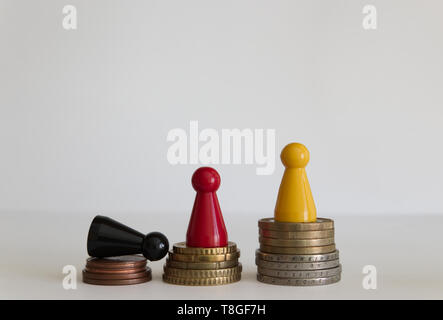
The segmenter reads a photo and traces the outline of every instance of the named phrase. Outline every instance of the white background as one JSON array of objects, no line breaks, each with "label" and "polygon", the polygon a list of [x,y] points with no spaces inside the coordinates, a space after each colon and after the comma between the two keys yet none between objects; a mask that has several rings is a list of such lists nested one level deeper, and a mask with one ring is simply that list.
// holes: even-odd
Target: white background
[{"label": "white background", "polygon": [[275,128],[277,133],[276,168],[273,176],[255,176],[255,166],[216,165],[223,179],[219,195],[225,213],[247,214],[254,212],[272,213],[283,169],[278,157],[282,147],[293,140],[304,143],[311,150],[311,160],[307,169],[318,210],[322,215],[384,213],[443,213],[442,191],[443,83],[442,1],[373,1],[378,10],[378,30],[366,31],[362,27],[364,1],[193,1],[70,1],[78,9],[78,30],[69,32],[62,28],[62,1],[8,1],[2,0],[0,10],[0,134],[1,156],[0,178],[1,211],[76,213],[89,215],[94,212],[189,212],[194,198],[189,179],[197,166],[171,166],[165,157],[171,143],[166,141],[167,132],[174,128],[188,129],[190,120],[198,120],[201,128]]},{"label": "white background", "polygon": [[[384,1],[201,0],[171,1],[32,1],[0,0],[0,208],[3,251],[10,262],[2,267],[17,274],[9,276],[9,288],[17,288],[13,281],[23,277],[26,260],[21,254],[36,254],[33,260],[49,273],[61,277],[61,266],[72,263],[82,267],[88,225],[96,213],[112,216],[146,233],[156,228],[170,236],[171,242],[183,240],[194,196],[189,180],[197,165],[171,166],[167,161],[167,133],[174,128],[188,129],[190,120],[198,120],[200,128],[277,129],[276,172],[269,176],[256,176],[254,165],[216,165],[223,181],[218,194],[231,240],[239,242],[242,236],[250,235],[251,244],[243,248],[252,271],[257,219],[272,216],[283,168],[278,158],[282,147],[291,141],[303,142],[309,149],[312,157],[307,169],[319,216],[337,218],[350,216],[373,217],[373,230],[366,230],[366,250],[354,250],[353,272],[356,276],[353,286],[360,286],[361,265],[374,263],[363,258],[368,248],[382,248],[386,243],[371,243],[373,234],[384,231],[382,238],[391,239],[392,250],[386,248],[386,261],[399,260],[389,254],[399,249],[397,239],[409,239],[414,249],[433,248],[435,234],[428,234],[424,214],[439,215],[443,212],[442,190],[443,82],[443,2],[398,0]],[[414,233],[413,224],[407,224],[416,240],[385,227],[383,215],[392,214],[400,220],[411,214],[423,224],[420,233]],[[70,32],[62,28],[62,7],[67,4],[76,5],[79,29]],[[365,4],[375,4],[378,14],[378,30],[362,29],[362,10]],[[353,242],[353,223],[336,224],[338,240]],[[58,262],[43,263],[49,253]],[[9,291],[10,296],[25,296],[22,291]]]}]

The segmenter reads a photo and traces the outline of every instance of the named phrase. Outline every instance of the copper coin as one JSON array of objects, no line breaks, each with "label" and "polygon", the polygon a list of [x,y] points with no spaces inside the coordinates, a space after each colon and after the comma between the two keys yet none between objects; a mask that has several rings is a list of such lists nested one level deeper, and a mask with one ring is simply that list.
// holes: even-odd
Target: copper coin
[{"label": "copper coin", "polygon": [[96,279],[110,280],[114,279],[118,280],[131,279],[141,278],[151,274],[151,270],[150,268],[146,268],[143,272],[132,273],[126,274],[111,274],[93,273],[86,271],[88,270],[83,270],[83,278]]},{"label": "copper coin", "polygon": [[103,268],[105,269],[98,268],[94,268],[87,266],[86,265],[85,270],[88,272],[98,274],[128,274],[139,273],[145,271],[147,267],[145,266],[144,266],[140,268],[136,268],[116,269],[109,269]]},{"label": "copper coin", "polygon": [[146,266],[147,260],[145,257],[138,255],[125,255],[127,256],[122,256],[101,258],[91,257],[87,259],[86,263],[87,267],[97,268],[102,269],[110,269],[141,268]]},{"label": "copper coin", "polygon": [[131,285],[144,283],[150,281],[152,278],[151,274],[141,278],[131,279],[120,280],[114,279],[110,280],[96,279],[92,279],[85,277],[83,277],[83,282],[88,284],[99,285],[111,286],[126,285]]}]

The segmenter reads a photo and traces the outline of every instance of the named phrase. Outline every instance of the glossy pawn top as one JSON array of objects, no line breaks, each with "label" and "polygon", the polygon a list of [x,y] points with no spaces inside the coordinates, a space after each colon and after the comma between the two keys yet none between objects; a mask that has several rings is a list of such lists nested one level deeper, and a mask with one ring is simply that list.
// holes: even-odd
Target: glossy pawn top
[{"label": "glossy pawn top", "polygon": [[192,185],[195,191],[200,192],[215,192],[218,190],[221,181],[220,176],[216,170],[210,167],[201,167],[195,171],[192,177]]},{"label": "glossy pawn top", "polygon": [[305,168],[309,161],[310,157],[309,151],[303,144],[297,143],[291,143],[284,147],[281,153],[281,161],[285,167],[285,171],[281,183],[276,204],[274,217],[276,221],[285,222],[315,222],[317,214],[308,179],[306,173]]},{"label": "glossy pawn top", "polygon": [[93,257],[108,257],[135,254],[143,254],[148,260],[153,261],[160,260],[167,254],[169,247],[168,239],[161,232],[152,232],[145,235],[117,221],[105,216],[98,215],[93,219],[88,233],[87,246],[88,254]]},{"label": "glossy pawn top", "polygon": [[228,238],[226,229],[216,193],[220,185],[220,177],[218,173],[215,169],[208,167],[201,167],[195,171],[192,177],[192,187],[197,191],[191,216],[188,227],[186,238],[186,245],[192,247],[202,247],[206,248],[213,247],[220,247],[227,246],[228,242]]}]

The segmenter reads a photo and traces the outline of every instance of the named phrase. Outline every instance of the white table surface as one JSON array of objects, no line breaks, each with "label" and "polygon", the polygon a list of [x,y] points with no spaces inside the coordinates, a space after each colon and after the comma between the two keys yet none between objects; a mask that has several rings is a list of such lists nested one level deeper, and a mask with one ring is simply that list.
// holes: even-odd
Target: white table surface
[{"label": "white table surface", "polygon": [[[349,299],[438,299],[443,299],[443,216],[346,216],[334,217],[336,229],[336,241],[343,269],[341,283],[320,287],[291,287],[267,285],[256,281],[255,250],[258,246],[257,220],[266,215],[252,214],[248,217],[231,215],[225,218],[230,240],[235,241],[241,250],[241,262],[243,266],[242,280],[235,284],[212,287],[191,287],[170,285],[162,282],[161,278],[163,261],[149,263],[153,271],[153,281],[141,285],[110,287],[88,285],[81,282],[81,271],[87,258],[86,247],[86,237],[94,212],[90,215],[29,213],[25,214],[1,213],[0,218],[0,244],[2,252],[0,270],[0,299],[7,299]],[[184,241],[189,215],[182,215],[150,214],[126,215],[121,213],[102,213],[121,221],[144,233],[157,230],[167,234],[171,243]],[[378,289],[365,291],[362,286],[363,275],[362,270],[365,265],[376,265],[378,276]],[[76,290],[66,290],[62,288],[63,268],[66,264],[76,266],[78,282]]]}]

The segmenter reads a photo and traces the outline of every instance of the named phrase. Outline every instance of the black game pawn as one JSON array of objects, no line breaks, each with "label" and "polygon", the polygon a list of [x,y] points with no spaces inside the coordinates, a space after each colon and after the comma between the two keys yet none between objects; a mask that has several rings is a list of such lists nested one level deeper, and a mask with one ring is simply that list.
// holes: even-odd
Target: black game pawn
[{"label": "black game pawn", "polygon": [[87,246],[88,254],[93,257],[110,257],[137,254],[141,254],[149,260],[154,261],[162,259],[167,253],[169,249],[169,242],[165,235],[159,232],[152,232],[145,235],[114,220],[108,217],[98,215],[93,220],[90,227],[88,235]]}]

